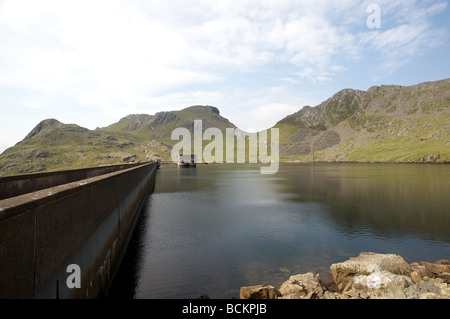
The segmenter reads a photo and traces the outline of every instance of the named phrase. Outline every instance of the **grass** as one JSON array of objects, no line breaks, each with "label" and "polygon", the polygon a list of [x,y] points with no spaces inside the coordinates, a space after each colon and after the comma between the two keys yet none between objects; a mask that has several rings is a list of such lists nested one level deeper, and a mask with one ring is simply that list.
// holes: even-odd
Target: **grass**
[{"label": "grass", "polygon": [[371,139],[366,143],[360,144],[353,147],[349,152],[347,158],[351,161],[384,161],[388,162],[405,161],[422,161],[431,155],[439,157],[438,162],[445,162],[450,161],[450,132],[446,131],[446,127],[450,121],[449,116],[438,118],[422,118],[409,121],[405,124],[412,133],[407,136],[398,136],[399,128],[403,126],[392,125],[392,134],[385,134]]},{"label": "grass", "polygon": [[347,157],[348,161],[367,161],[396,162],[400,161],[405,162],[411,161],[414,162],[418,162],[422,161],[429,156],[433,154],[439,157],[438,162],[446,162],[450,161],[450,154],[449,147],[445,145],[445,141],[441,140],[437,140],[429,142],[422,142],[418,143],[414,140],[408,137],[391,140],[385,140],[381,142],[373,141],[370,143],[360,145],[350,151]]}]

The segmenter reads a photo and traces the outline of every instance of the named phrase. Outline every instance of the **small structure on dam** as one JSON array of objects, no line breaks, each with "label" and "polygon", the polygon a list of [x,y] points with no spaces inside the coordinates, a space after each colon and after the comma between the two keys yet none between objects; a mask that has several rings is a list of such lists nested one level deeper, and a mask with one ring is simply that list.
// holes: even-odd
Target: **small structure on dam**
[{"label": "small structure on dam", "polygon": [[148,193],[153,192],[158,162],[120,165],[0,178],[0,299],[49,298],[105,298],[125,251],[139,215]]},{"label": "small structure on dam", "polygon": [[178,167],[196,167],[197,157],[195,154],[190,154],[188,155],[181,155],[179,156]]}]

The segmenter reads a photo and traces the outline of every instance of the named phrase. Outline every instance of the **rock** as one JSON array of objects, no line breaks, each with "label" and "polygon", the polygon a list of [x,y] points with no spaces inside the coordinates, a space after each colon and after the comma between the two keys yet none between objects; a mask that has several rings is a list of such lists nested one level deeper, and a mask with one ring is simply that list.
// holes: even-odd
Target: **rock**
[{"label": "rock", "polygon": [[336,299],[336,295],[333,292],[329,291],[325,291],[323,297],[323,299]]},{"label": "rock", "polygon": [[283,299],[317,299],[322,297],[324,293],[325,289],[321,282],[319,274],[315,276],[313,273],[306,273],[292,276],[286,281],[282,284],[279,290]]},{"label": "rock", "polygon": [[450,266],[449,261],[445,260],[442,260],[434,263],[426,262],[419,262],[418,264],[421,266],[425,267],[426,270],[436,276],[441,274],[444,273],[450,273]]},{"label": "rock", "polygon": [[436,277],[440,278],[447,283],[450,283],[450,273],[446,272],[444,272],[440,274]]},{"label": "rock", "polygon": [[391,254],[361,253],[358,257],[354,257],[342,263],[334,264],[330,266],[334,283],[325,283],[318,274],[309,273],[292,276],[282,284],[278,290],[271,286],[257,286],[241,288],[241,299],[248,299],[364,299],[450,299],[450,260],[441,260],[435,263],[425,262],[407,264],[403,258],[397,255]]},{"label": "rock", "polygon": [[418,294],[418,290],[414,285],[413,281],[409,277],[402,275],[396,275],[386,271],[378,271],[368,275],[361,275],[355,276],[346,288],[348,290],[343,293],[348,297],[353,298],[357,297],[367,299],[376,299],[380,298],[387,299],[397,299],[416,298]]},{"label": "rock", "polygon": [[435,162],[440,159],[440,154],[429,154],[428,156],[421,158],[421,161],[424,162]]},{"label": "rock", "polygon": [[48,151],[44,150],[38,150],[36,154],[34,155],[38,158],[46,158],[50,156],[50,153]]},{"label": "rock", "polygon": [[399,255],[391,254],[387,254],[367,253],[363,252],[357,257],[353,257],[346,261],[341,263],[334,264],[330,267],[334,281],[340,290],[344,290],[351,280],[354,277],[358,275],[369,275],[375,272],[382,271],[387,271],[393,274],[400,275],[409,275],[412,270],[411,266]]},{"label": "rock", "polygon": [[440,278],[435,278],[437,279],[432,279],[431,282],[440,289],[440,298],[443,298],[450,299],[450,284],[444,280]]},{"label": "rock", "polygon": [[420,264],[416,262],[410,264],[413,270],[412,273],[415,272],[423,279],[423,278],[428,277],[428,278],[433,276],[433,274],[427,270],[427,268],[423,265]]},{"label": "rock", "polygon": [[269,285],[256,285],[258,286],[241,287],[240,290],[240,299],[277,299],[280,295],[279,291],[274,287]]},{"label": "rock", "polygon": [[418,283],[417,282],[417,286],[420,294],[432,293],[438,295],[440,295],[440,288],[437,286],[431,281],[422,281]]},{"label": "rock", "polygon": [[124,156],[126,157],[122,158],[122,162],[127,163],[133,163],[137,161],[138,161],[138,159],[136,155],[131,155],[129,156]]},{"label": "rock", "polygon": [[422,276],[416,271],[415,270],[410,273],[410,277],[414,283],[417,283],[423,280]]}]

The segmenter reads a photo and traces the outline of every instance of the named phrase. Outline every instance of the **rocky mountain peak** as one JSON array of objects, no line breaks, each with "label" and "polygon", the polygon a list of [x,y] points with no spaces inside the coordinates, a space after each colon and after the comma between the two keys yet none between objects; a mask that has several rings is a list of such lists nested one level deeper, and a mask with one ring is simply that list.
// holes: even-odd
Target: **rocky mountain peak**
[{"label": "rocky mountain peak", "polygon": [[42,121],[24,138],[26,139],[30,139],[35,136],[42,132],[42,131],[47,129],[60,127],[64,125],[64,124],[55,119],[47,119]]}]

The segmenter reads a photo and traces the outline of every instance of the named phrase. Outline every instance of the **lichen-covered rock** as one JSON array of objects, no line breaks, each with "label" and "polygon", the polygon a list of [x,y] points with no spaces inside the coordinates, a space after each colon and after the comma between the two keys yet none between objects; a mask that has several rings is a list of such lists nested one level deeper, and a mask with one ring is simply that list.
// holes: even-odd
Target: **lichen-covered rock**
[{"label": "lichen-covered rock", "polygon": [[450,260],[441,260],[433,263],[427,262],[417,262],[409,264],[400,256],[392,254],[362,253],[357,257],[351,258],[345,262],[334,264],[330,267],[334,281],[332,285],[325,285],[318,274],[309,273],[292,276],[282,284],[279,290],[271,286],[257,286],[241,288],[241,298],[247,299],[251,298],[262,299],[272,298],[285,299],[409,299],[450,299]]},{"label": "lichen-covered rock", "polygon": [[282,284],[279,290],[282,299],[317,299],[322,297],[324,293],[325,289],[321,282],[319,275],[315,275],[312,273],[306,273],[292,276],[286,281]]},{"label": "lichen-covered rock", "polygon": [[450,261],[446,260],[441,260],[434,263],[426,262],[419,262],[418,264],[421,266],[425,267],[425,269],[429,272],[434,275],[439,275],[443,273],[450,273]]},{"label": "lichen-covered rock", "polygon": [[375,272],[382,271],[387,271],[393,274],[400,275],[409,275],[413,269],[411,267],[401,256],[393,254],[387,254],[369,253],[363,252],[357,257],[353,257],[344,262],[331,265],[330,269],[335,283],[340,290],[344,290],[353,277],[360,275],[369,275]]},{"label": "lichen-covered rock", "polygon": [[388,299],[397,299],[416,298],[418,294],[418,290],[411,279],[406,276],[393,274],[387,271],[378,271],[368,275],[359,275],[353,278],[347,286],[344,294],[353,298],[357,297],[367,299],[375,299],[379,298]]},{"label": "lichen-covered rock", "polygon": [[450,273],[444,272],[442,273],[438,275],[437,274],[437,278],[441,278],[444,282],[449,283],[450,283]]}]

